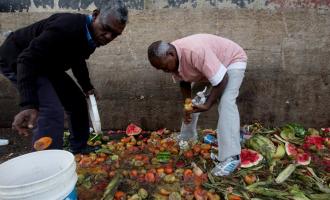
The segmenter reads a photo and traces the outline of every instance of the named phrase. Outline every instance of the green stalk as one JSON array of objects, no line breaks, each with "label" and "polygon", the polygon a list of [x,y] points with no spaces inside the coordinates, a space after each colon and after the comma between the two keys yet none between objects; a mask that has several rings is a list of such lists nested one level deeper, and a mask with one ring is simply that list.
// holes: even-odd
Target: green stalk
[{"label": "green stalk", "polygon": [[313,169],[309,167],[307,167],[307,170],[310,172],[317,182],[324,183],[324,181],[316,175]]},{"label": "green stalk", "polygon": [[329,200],[330,198],[330,194],[310,194],[309,197],[313,200]]},{"label": "green stalk", "polygon": [[283,183],[286,179],[288,179],[291,174],[293,173],[297,166],[297,164],[291,164],[289,165],[281,172],[280,173],[276,179],[275,178],[275,182],[279,184],[279,183]]},{"label": "green stalk", "polygon": [[249,188],[248,191],[253,193],[258,194],[265,196],[272,197],[276,197],[278,199],[288,199],[287,196],[290,195],[286,192],[280,191],[281,190],[276,190],[271,188],[257,187],[252,187],[254,188]]},{"label": "green stalk", "polygon": [[328,186],[324,185],[321,183],[317,181],[315,181],[315,182],[318,187],[320,191],[325,193],[330,194],[330,188]]},{"label": "green stalk", "polygon": [[265,186],[270,184],[272,182],[268,181],[259,181],[261,182],[257,182],[250,185],[245,188],[248,190],[252,189],[250,188],[255,188],[259,186]]},{"label": "green stalk", "polygon": [[222,189],[221,187],[217,186],[207,183],[203,183],[202,185],[206,188],[210,189],[214,189],[224,194],[225,192],[226,194],[226,189]]},{"label": "green stalk", "polygon": [[100,200],[113,200],[114,196],[115,193],[119,185],[121,177],[121,173],[120,172],[116,172],[118,173],[113,177],[111,181],[107,186],[104,193],[102,199]]},{"label": "green stalk", "polygon": [[305,196],[305,194],[301,191],[297,185],[294,185],[290,191],[291,196],[292,194],[292,199],[295,200],[310,200],[309,198]]}]

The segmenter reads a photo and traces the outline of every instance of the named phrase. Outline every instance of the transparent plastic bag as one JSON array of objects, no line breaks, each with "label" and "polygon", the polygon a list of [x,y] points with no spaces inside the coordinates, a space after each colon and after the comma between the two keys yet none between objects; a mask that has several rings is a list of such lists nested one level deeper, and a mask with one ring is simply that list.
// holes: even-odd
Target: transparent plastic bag
[{"label": "transparent plastic bag", "polygon": [[[179,140],[181,140],[190,141],[190,140],[194,141],[198,139],[197,128],[197,124],[200,113],[192,113],[192,118],[191,122],[187,124],[182,121],[181,129],[179,136]],[[206,95],[207,87],[205,87],[203,91],[199,91],[193,99],[192,101],[193,105],[200,105],[205,103],[206,101]]]}]

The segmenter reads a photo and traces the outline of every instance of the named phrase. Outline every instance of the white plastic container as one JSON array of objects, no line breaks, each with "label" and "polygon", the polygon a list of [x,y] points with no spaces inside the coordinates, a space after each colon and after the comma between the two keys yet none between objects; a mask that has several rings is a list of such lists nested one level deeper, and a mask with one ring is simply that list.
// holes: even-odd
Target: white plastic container
[{"label": "white plastic container", "polygon": [[3,200],[76,200],[77,198],[75,187],[77,181],[76,166],[73,154],[67,151],[61,150],[46,150],[26,154],[12,159],[0,165],[0,199]]},{"label": "white plastic container", "polygon": [[89,113],[92,122],[93,128],[95,133],[100,133],[101,131],[101,124],[98,110],[96,100],[94,95],[89,95],[88,103]]},{"label": "white plastic container", "polygon": [[0,139],[0,146],[8,145],[9,144],[9,140],[5,139]]}]

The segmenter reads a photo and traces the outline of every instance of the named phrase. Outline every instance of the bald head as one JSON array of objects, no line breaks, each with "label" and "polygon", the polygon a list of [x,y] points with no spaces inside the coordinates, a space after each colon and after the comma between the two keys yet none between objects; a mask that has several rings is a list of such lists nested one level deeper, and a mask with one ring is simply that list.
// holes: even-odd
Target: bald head
[{"label": "bald head", "polygon": [[148,58],[152,66],[156,68],[162,70],[166,72],[174,72],[176,71],[178,66],[177,53],[175,48],[172,44],[162,41],[156,41],[151,44],[148,48]]}]

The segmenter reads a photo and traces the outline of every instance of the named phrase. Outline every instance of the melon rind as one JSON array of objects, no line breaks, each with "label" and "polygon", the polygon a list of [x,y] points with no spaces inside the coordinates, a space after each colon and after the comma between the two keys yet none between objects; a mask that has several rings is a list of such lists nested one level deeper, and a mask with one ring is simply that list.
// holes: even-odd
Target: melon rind
[{"label": "melon rind", "polygon": [[293,156],[293,157],[297,155],[298,154],[297,149],[294,145],[288,142],[286,142],[285,145],[285,150],[288,156]]},{"label": "melon rind", "polygon": [[[263,159],[263,156],[259,153],[256,151],[249,149],[242,149],[241,152],[241,166],[239,167],[243,168],[247,168],[258,165]],[[242,157],[242,152],[245,152],[243,151],[248,151],[256,155],[257,157],[257,159],[253,162],[248,163],[244,163],[244,157]]]},{"label": "melon rind", "polygon": [[[311,156],[306,153],[301,153],[297,155],[296,158],[296,162],[301,165],[309,165],[311,161]],[[307,156],[307,160],[303,158],[306,158]]]},{"label": "melon rind", "polygon": [[126,129],[126,133],[128,136],[137,135],[141,133],[142,131],[142,129],[134,124],[129,124]]}]

